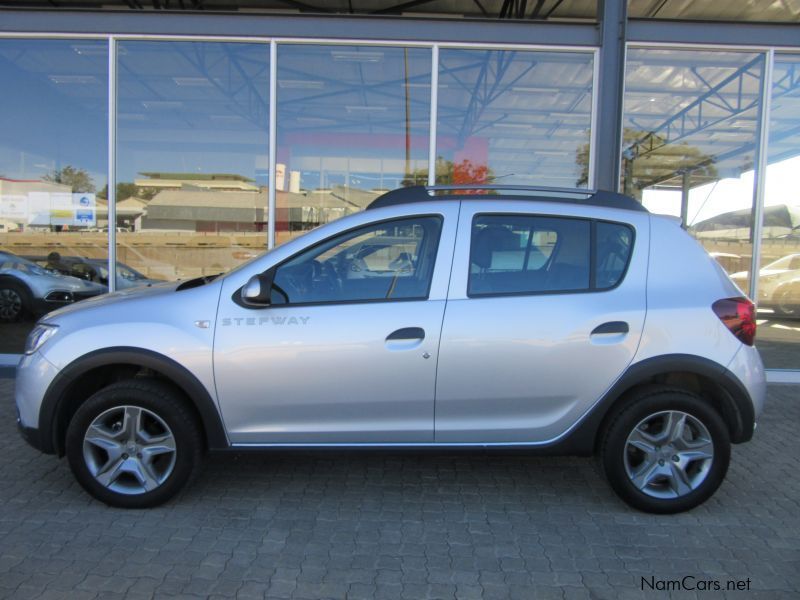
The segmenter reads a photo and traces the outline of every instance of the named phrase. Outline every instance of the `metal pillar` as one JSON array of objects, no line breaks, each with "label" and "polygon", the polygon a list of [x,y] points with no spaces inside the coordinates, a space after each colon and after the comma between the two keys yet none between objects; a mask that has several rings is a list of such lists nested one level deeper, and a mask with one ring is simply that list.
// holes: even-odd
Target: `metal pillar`
[{"label": "metal pillar", "polygon": [[267,243],[268,250],[274,248],[276,240],[276,165],[277,139],[277,45],[275,41],[270,41],[269,96],[268,167],[269,172],[268,187],[268,220]]},{"label": "metal pillar", "polygon": [[117,255],[116,238],[116,119],[117,93],[117,40],[112,36],[108,42],[108,147],[107,208],[108,240],[108,292],[116,292],[116,259]]},{"label": "metal pillar", "polygon": [[431,82],[429,144],[428,169],[428,185],[436,185],[436,156],[437,146],[436,141],[438,121],[438,96],[439,62],[439,46],[435,43],[432,48],[431,63]]},{"label": "metal pillar", "polygon": [[761,104],[759,118],[759,136],[757,158],[755,169],[755,181],[753,201],[752,254],[750,285],[749,294],[755,303],[758,298],[758,290],[763,229],[763,213],[765,198],[766,172],[768,165],[769,135],[773,79],[774,57],[774,49],[770,49],[766,54],[766,62],[761,84]]},{"label": "metal pillar", "polygon": [[687,170],[682,172],[681,202],[680,213],[681,223],[684,228],[688,228],[688,213],[689,197],[691,178],[691,172]]},{"label": "metal pillar", "polygon": [[624,78],[627,6],[626,0],[600,0],[598,10],[601,37],[598,101],[598,124],[594,181],[596,188],[616,191],[619,186]]}]

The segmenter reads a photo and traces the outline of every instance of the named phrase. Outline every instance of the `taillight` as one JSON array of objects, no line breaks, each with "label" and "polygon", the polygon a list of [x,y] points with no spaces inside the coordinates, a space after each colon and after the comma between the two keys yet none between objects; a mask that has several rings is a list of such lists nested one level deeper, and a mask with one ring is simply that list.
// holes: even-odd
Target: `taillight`
[{"label": "taillight", "polygon": [[751,347],[754,343],[756,332],[756,314],[755,305],[749,299],[742,297],[717,300],[712,306],[714,312],[737,339]]}]

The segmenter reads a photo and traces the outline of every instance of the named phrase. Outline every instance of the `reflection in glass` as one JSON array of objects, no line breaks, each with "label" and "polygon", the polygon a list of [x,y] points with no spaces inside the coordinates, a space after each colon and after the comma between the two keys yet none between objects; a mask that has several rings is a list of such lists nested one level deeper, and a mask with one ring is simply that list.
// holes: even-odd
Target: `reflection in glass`
[{"label": "reflection in glass", "polygon": [[745,293],[749,290],[748,270],[752,256],[752,230],[755,183],[754,172],[759,132],[761,82],[765,55],[758,53],[697,51],[691,50],[629,49],[627,56],[623,123],[622,186],[625,192],[641,200],[650,211],[680,216],[688,230],[734,278]]},{"label": "reflection in glass", "polygon": [[[22,352],[25,337],[39,315],[59,307],[107,291],[107,285],[78,268],[73,270],[71,265],[88,261],[107,262],[107,216],[102,207],[106,184],[107,160],[107,106],[108,102],[107,45],[105,41],[73,40],[0,40],[0,79],[3,83],[0,98],[0,276],[0,353]],[[44,265],[35,264],[41,258]]]},{"label": "reflection in glass", "polygon": [[278,267],[274,277],[272,295],[272,304],[384,301],[403,299],[426,299],[429,291],[441,228],[441,218],[428,216],[379,223],[346,233],[304,252]]},{"label": "reflection in glass", "polygon": [[[266,244],[268,165],[268,94],[269,46],[265,44],[206,42],[168,42],[122,41],[118,45],[117,159],[117,235],[119,260],[142,274],[145,279],[164,280],[183,279],[223,272],[264,250]],[[117,280],[120,289],[142,280],[125,276],[128,271],[118,269]]]},{"label": "reflection in glass", "polygon": [[682,2],[676,2],[644,0],[628,0],[628,18],[657,19],[671,19],[709,21],[747,22],[760,21],[784,22],[791,23],[798,21],[798,0],[754,0],[730,2],[720,2],[716,0],[694,0]]},{"label": "reflection in glass", "polygon": [[460,49],[442,49],[440,53],[439,74],[436,183],[477,184],[490,182],[563,187],[587,187],[592,98],[593,55],[589,53],[512,51]]},{"label": "reflection in glass", "polygon": [[765,175],[765,202],[761,252],[761,266],[758,283],[758,308],[759,326],[757,343],[767,368],[800,368],[800,198],[797,193],[800,188],[800,55],[776,54],[773,73],[769,136],[768,163]]},{"label": "reflection in glass", "polygon": [[308,229],[362,209],[383,192],[403,186],[426,183],[430,112],[431,50],[423,48],[323,45],[280,45],[278,51],[277,98],[277,190],[276,239],[278,244]]}]

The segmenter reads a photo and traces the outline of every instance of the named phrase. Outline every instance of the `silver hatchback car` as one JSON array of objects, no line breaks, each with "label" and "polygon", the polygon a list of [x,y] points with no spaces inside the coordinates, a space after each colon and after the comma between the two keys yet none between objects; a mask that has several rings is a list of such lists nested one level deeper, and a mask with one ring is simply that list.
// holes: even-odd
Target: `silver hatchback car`
[{"label": "silver hatchback car", "polygon": [[43,452],[66,456],[77,480],[93,497],[119,507],[148,507],[167,501],[189,481],[205,450],[256,448],[503,448],[597,456],[615,492],[640,510],[665,513],[687,510],[707,500],[721,484],[729,465],[731,445],[751,439],[766,390],[763,364],[754,346],[755,308],[711,257],[670,217],[652,215],[633,199],[609,192],[484,186],[474,189],[448,186],[405,188],[380,196],[367,210],[318,228],[223,275],[123,291],[64,308],[43,318],[31,334],[17,372],[16,403],[23,437]]}]

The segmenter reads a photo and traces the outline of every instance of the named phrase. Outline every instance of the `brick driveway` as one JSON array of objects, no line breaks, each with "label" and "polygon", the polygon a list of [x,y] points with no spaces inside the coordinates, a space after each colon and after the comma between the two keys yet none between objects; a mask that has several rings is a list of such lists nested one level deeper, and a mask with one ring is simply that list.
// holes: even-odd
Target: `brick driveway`
[{"label": "brick driveway", "polygon": [[[91,501],[73,480],[64,461],[41,455],[23,444],[14,427],[11,391],[14,380],[0,379],[0,598],[148,598],[152,597],[327,598],[663,598],[666,593],[641,590],[641,578],[674,579],[690,575],[699,580],[751,579],[750,593],[730,593],[729,597],[796,598],[800,592],[800,478],[798,474],[800,407],[797,387],[770,387],[770,404],[752,444],[736,447],[727,481],[712,500],[690,513],[676,516],[653,516],[634,512],[616,500],[589,459],[535,458],[521,455],[368,453],[241,455],[212,455],[195,484],[171,504],[147,511],[122,511]],[[696,591],[677,596],[711,598],[721,594]]]}]

